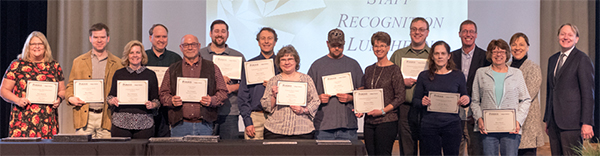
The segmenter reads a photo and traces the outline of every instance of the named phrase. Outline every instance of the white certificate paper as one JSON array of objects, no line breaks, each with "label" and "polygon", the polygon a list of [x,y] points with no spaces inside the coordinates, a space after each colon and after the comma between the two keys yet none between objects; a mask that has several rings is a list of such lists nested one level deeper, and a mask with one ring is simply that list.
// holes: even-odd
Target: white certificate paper
[{"label": "white certificate paper", "polygon": [[236,56],[235,56],[214,55],[213,56],[213,60],[212,60],[219,68],[223,75],[228,77],[231,79],[241,79],[242,62],[242,57]]},{"label": "white certificate paper", "polygon": [[367,113],[373,110],[380,110],[384,108],[384,104],[383,89],[379,88],[381,89],[372,89],[354,90],[353,93],[353,100],[355,113]]},{"label": "white certificate paper", "polygon": [[26,98],[31,102],[29,103],[40,104],[53,104],[53,103],[58,97],[57,98],[58,86],[58,82],[38,81],[29,80],[28,82],[27,80],[26,93]]},{"label": "white certificate paper", "polygon": [[487,109],[483,110],[483,118],[485,131],[489,133],[503,133],[514,132],[516,129],[516,113],[514,109]]},{"label": "white certificate paper", "polygon": [[430,91],[428,96],[431,102],[431,105],[427,107],[427,111],[433,112],[450,113],[454,113],[454,114],[458,113],[459,109],[458,105],[458,101],[460,98],[460,94],[458,93],[452,93],[440,92]]},{"label": "white certificate paper", "polygon": [[79,98],[87,103],[92,102],[104,102],[104,83],[103,79],[89,79],[87,80],[75,80],[73,81],[74,91],[74,96]]},{"label": "white certificate paper", "polygon": [[274,63],[272,59],[262,59],[264,60],[250,61],[244,63],[245,67],[245,71],[246,81],[247,85],[258,84],[262,84],[266,79],[267,81],[275,75]]},{"label": "white certificate paper", "polygon": [[279,105],[287,105],[306,106],[307,100],[307,86],[308,86],[306,82],[281,81],[278,81],[278,91],[276,100],[276,104]]},{"label": "white certificate paper", "polygon": [[402,58],[401,69],[402,73],[404,78],[412,78],[417,79],[419,73],[426,69],[427,65],[427,59],[413,58]]},{"label": "white certificate paper", "polygon": [[156,76],[157,76],[158,84],[159,88],[161,86],[163,79],[167,69],[168,69],[168,67],[152,66],[147,66],[147,68],[155,72]]},{"label": "white certificate paper", "polygon": [[324,90],[325,94],[327,94],[333,96],[337,94],[338,93],[351,93],[354,89],[351,72],[348,72],[344,73],[336,74],[324,76],[322,77]]},{"label": "white certificate paper", "polygon": [[177,88],[176,95],[181,97],[182,101],[187,102],[200,102],[202,97],[207,95],[207,85],[208,79],[206,78],[195,78],[181,77],[177,77]]},{"label": "white certificate paper", "polygon": [[118,80],[117,83],[117,96],[119,103],[119,105],[143,105],[148,101],[148,81],[146,80]]}]

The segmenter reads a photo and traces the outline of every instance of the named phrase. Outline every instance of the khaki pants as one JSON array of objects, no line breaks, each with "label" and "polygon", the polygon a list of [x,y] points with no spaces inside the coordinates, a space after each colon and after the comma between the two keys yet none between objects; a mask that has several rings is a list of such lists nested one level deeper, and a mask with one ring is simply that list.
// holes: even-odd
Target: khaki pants
[{"label": "khaki pants", "polygon": [[263,140],[264,138],[264,124],[266,121],[266,114],[262,112],[251,112],[251,116],[255,131],[255,137],[252,138],[247,135],[245,131],[244,135],[245,139],[250,140]]},{"label": "khaki pants", "polygon": [[102,119],[102,113],[98,113],[90,112],[88,114],[88,123],[85,127],[78,129],[77,128],[76,134],[91,134],[93,138],[108,138],[112,137],[110,131],[101,127]]}]

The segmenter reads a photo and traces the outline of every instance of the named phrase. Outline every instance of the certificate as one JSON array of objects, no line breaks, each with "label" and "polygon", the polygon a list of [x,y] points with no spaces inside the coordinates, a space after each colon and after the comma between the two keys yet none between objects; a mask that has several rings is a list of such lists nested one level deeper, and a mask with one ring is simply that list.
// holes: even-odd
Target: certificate
[{"label": "certificate", "polygon": [[151,66],[147,66],[147,68],[155,72],[156,76],[157,76],[158,84],[159,88],[161,86],[163,79],[167,69],[169,68],[167,67]]},{"label": "certificate", "polygon": [[87,80],[75,80],[73,81],[74,91],[74,96],[79,98],[87,103],[92,102],[104,102],[104,83],[103,79],[89,79]]},{"label": "certificate", "polygon": [[195,78],[181,77],[177,77],[177,86],[176,95],[181,97],[180,98],[185,102],[200,102],[202,98],[202,97],[207,95],[207,85],[208,79],[206,78]]},{"label": "certificate", "polygon": [[117,96],[119,103],[119,105],[144,105],[148,100],[148,80],[117,80]]},{"label": "certificate", "polygon": [[354,89],[351,73],[352,72],[345,72],[347,73],[343,73],[337,74],[324,76],[322,77],[324,90],[325,94],[328,94],[332,96],[337,94],[338,93],[351,93]]},{"label": "certificate", "polygon": [[460,94],[458,93],[450,93],[440,92],[430,91],[428,96],[430,100],[431,104],[431,105],[427,107],[427,111],[434,112],[448,113],[452,113],[457,114],[459,110],[458,103],[459,98],[460,100]]},{"label": "certificate", "polygon": [[260,84],[264,82],[266,80],[268,80],[274,76],[275,76],[274,64],[272,59],[262,59],[264,60],[250,61],[244,63],[245,67],[245,71],[246,81],[247,85],[256,84]]},{"label": "certificate", "polygon": [[31,102],[29,103],[40,104],[53,104],[53,103],[58,97],[57,98],[58,86],[58,82],[38,81],[29,80],[28,82],[27,80],[26,93],[26,98]]},{"label": "certificate", "polygon": [[402,72],[404,78],[412,78],[417,79],[417,78],[420,73],[421,72],[426,69],[427,65],[427,59],[413,58],[402,58],[401,68],[401,72]]},{"label": "certificate", "polygon": [[485,131],[489,133],[501,133],[514,132],[516,129],[516,114],[514,109],[487,109],[483,110],[483,118]]},{"label": "certificate", "polygon": [[241,79],[242,61],[242,57],[236,56],[213,55],[213,60],[212,60],[219,68],[223,75],[228,77],[231,79]]},{"label": "certificate", "polygon": [[381,89],[371,89],[355,90],[353,91],[354,109],[355,113],[367,113],[373,110],[380,110],[384,108],[384,106],[383,89],[379,88]]},{"label": "certificate", "polygon": [[278,91],[276,100],[276,104],[279,105],[287,105],[306,106],[307,100],[307,86],[308,86],[306,82],[281,81],[278,81]]}]

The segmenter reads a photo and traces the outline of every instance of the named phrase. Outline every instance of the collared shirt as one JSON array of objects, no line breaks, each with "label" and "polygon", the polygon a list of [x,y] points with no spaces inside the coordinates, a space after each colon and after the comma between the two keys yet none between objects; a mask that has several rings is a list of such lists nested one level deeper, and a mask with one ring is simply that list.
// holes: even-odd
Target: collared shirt
[{"label": "collared shirt", "polygon": [[468,78],[468,76],[470,69],[469,71],[471,64],[475,49],[474,47],[470,52],[466,53],[461,47],[461,67],[463,74],[464,72],[465,80],[469,79]]},{"label": "collared shirt", "polygon": [[[240,114],[244,122],[245,127],[253,125],[251,114],[252,111],[263,111],[262,106],[260,100],[262,98],[265,91],[265,87],[262,83],[260,84],[247,85],[246,78],[244,74],[242,74],[242,78],[238,92],[238,103]],[[249,60],[250,61],[262,60],[267,59],[275,59],[275,54],[271,55],[269,58],[265,58],[261,53],[259,55]],[[278,75],[280,72],[276,65],[274,63],[275,75]]]},{"label": "collared shirt", "polygon": [[[211,96],[211,100],[210,107],[216,107],[222,105],[224,100],[227,98],[227,88],[224,81],[220,70],[217,65],[214,65],[216,82],[216,91],[215,95]],[[204,107],[198,102],[184,102],[182,107],[183,113],[183,118],[190,120],[198,120],[202,119],[202,115],[199,108]],[[186,61],[182,61],[182,69],[183,77],[199,77],[202,63],[202,59],[198,57],[198,61],[190,64]],[[163,82],[168,82],[162,85],[160,92],[161,101],[163,101],[165,106],[174,106],[171,100],[172,96],[170,94],[171,92],[175,92],[170,90],[170,82],[169,84],[171,78],[169,74],[165,74]],[[169,68],[166,73],[169,73]]]},{"label": "collared shirt", "polygon": [[129,73],[137,72],[135,73],[139,74],[146,69],[146,66],[142,66],[136,70],[134,70],[129,66],[127,66],[126,69]]},{"label": "collared shirt", "polygon": [[179,61],[182,60],[182,57],[178,54],[165,48],[165,50],[162,55],[158,56],[154,53],[153,49],[152,48],[145,51],[148,57],[148,61],[146,65],[149,66],[154,66],[169,67],[171,64]]},{"label": "collared shirt", "polygon": [[[213,51],[210,47],[211,43],[206,47],[201,49],[200,48],[199,52],[203,59],[209,60],[212,61],[214,55],[236,56],[241,57],[242,57],[242,67],[244,62],[246,61],[244,56],[239,51],[229,48],[225,43],[225,51],[219,54]],[[228,95],[228,99],[224,101],[223,105],[219,109],[219,115],[238,115],[240,114],[238,106],[238,101],[237,92],[233,92],[229,94]],[[237,80],[231,79],[230,85],[231,84],[239,84],[241,80]]]},{"label": "collared shirt", "polygon": [[[572,51],[575,47],[574,45],[572,48],[564,52],[561,52],[561,56],[563,54],[565,54],[565,57],[561,58],[564,60],[562,60],[563,64],[563,66],[565,62],[568,57]],[[558,65],[558,63],[561,61],[559,60],[558,59],[554,70],[554,71],[555,76],[557,71]],[[561,59],[560,55],[559,54],[559,59]]]},{"label": "collared shirt", "polygon": [[[402,58],[414,58],[427,59],[431,51],[430,47],[426,44],[425,43],[425,47],[417,53],[415,50],[413,50],[411,46],[408,46],[404,48],[395,51],[390,59],[393,63],[397,65],[401,68]],[[412,86],[405,86],[406,98],[404,103],[407,104],[411,104],[414,91],[414,85]]]},{"label": "collared shirt", "polygon": [[[91,55],[92,69],[92,79],[104,79],[105,77],[105,69],[108,61],[108,57],[107,57],[100,59],[92,51]],[[96,102],[92,103],[88,103],[90,104],[90,108],[95,109],[103,109],[103,103],[101,102]],[[103,80],[106,81],[112,81],[110,80]],[[105,53],[108,53],[108,51],[105,51]]]}]

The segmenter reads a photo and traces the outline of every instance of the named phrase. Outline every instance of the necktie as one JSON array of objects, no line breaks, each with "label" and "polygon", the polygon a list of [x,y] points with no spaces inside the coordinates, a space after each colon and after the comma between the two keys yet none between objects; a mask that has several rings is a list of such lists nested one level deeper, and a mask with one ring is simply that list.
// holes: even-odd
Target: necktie
[{"label": "necktie", "polygon": [[559,58],[558,66],[556,70],[555,74],[559,72],[564,62],[563,60],[565,60],[563,58],[567,56],[565,54],[561,54]]}]

